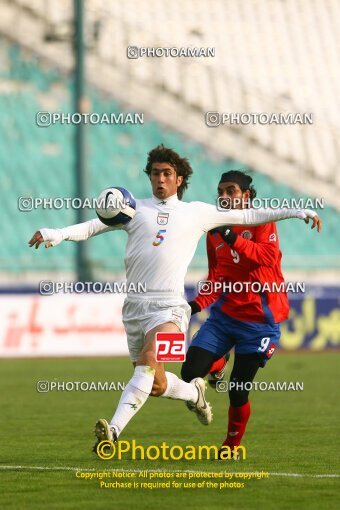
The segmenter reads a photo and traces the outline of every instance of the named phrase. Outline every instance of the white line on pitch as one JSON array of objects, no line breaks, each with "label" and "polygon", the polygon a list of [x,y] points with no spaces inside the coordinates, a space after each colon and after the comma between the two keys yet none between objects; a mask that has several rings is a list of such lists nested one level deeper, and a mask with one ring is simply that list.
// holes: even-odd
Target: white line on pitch
[{"label": "white line on pitch", "polygon": [[[50,467],[46,466],[14,466],[0,465],[0,469],[5,470],[30,470],[53,471],[99,471],[99,469],[93,468],[76,467],[60,466],[54,466]],[[340,474],[314,474],[292,473],[275,473],[267,472],[271,476],[296,477],[319,478],[340,478]],[[108,469],[111,472],[141,472],[139,471],[148,472],[164,472],[164,471],[176,473],[179,472],[195,473],[202,472],[207,472],[205,471],[194,470],[190,470],[148,469],[144,469]],[[262,471],[252,471],[252,473],[259,473]],[[242,474],[242,471],[238,472]]]}]

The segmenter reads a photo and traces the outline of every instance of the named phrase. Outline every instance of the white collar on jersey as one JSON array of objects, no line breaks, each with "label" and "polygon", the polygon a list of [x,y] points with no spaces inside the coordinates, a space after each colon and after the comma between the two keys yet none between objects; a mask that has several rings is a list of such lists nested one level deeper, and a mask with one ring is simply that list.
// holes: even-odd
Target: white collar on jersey
[{"label": "white collar on jersey", "polygon": [[161,199],[156,197],[157,196],[152,195],[152,202],[157,205],[173,205],[179,201],[177,194],[175,194],[165,199]]}]

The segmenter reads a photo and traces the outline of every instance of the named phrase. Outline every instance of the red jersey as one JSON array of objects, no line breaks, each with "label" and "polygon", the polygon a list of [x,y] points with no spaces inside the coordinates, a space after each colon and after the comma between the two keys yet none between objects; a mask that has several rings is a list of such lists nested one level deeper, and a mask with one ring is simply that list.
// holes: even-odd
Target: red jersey
[{"label": "red jersey", "polygon": [[282,254],[279,248],[278,234],[275,223],[258,226],[233,226],[233,231],[238,235],[232,247],[227,244],[217,232],[207,234],[207,250],[209,269],[208,280],[214,282],[250,282],[240,293],[238,285],[237,291],[217,292],[207,295],[200,294],[194,299],[202,309],[208,306],[222,297],[224,301],[220,309],[229,316],[240,321],[259,322],[280,322],[288,318],[289,312],[289,305],[286,291],[278,292],[253,292],[249,290],[251,282],[258,282],[257,288],[264,284],[271,287],[274,282],[284,288],[284,280],[281,270],[281,262]]}]

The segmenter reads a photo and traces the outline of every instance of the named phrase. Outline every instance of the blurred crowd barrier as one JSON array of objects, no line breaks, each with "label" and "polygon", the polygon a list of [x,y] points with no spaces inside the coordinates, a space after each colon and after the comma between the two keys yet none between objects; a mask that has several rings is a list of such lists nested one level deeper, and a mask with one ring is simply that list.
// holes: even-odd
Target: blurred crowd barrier
[{"label": "blurred crowd barrier", "polygon": [[[128,352],[121,311],[125,296],[121,294],[62,294],[41,296],[34,288],[0,289],[0,357],[101,356],[126,356]],[[340,287],[309,286],[304,294],[290,294],[291,311],[289,320],[282,324],[281,348],[288,351],[303,349],[317,351],[340,347]],[[209,315],[209,310],[205,310],[193,317],[190,324],[187,342],[190,343],[190,339]],[[188,299],[193,298],[197,289],[193,286],[188,286],[186,290]]]}]

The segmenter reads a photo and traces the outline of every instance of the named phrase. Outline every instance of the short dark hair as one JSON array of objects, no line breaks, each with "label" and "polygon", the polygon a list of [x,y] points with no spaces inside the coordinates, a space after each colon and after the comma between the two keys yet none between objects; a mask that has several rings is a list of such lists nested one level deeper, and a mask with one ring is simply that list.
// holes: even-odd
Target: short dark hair
[{"label": "short dark hair", "polygon": [[257,193],[255,188],[251,184],[253,180],[251,176],[247,174],[245,170],[230,170],[230,171],[223,173],[221,177],[220,182],[233,182],[237,183],[240,187],[243,193],[248,190],[250,191],[250,200],[254,199]]},{"label": "short dark hair", "polygon": [[167,163],[174,167],[176,172],[177,176],[182,176],[183,178],[182,184],[178,187],[177,194],[179,199],[181,200],[183,196],[184,192],[187,188],[189,183],[189,177],[192,175],[193,171],[189,162],[187,158],[181,158],[178,153],[171,149],[166,147],[162,144],[156,147],[149,152],[146,167],[143,171],[151,178],[152,163]]}]

